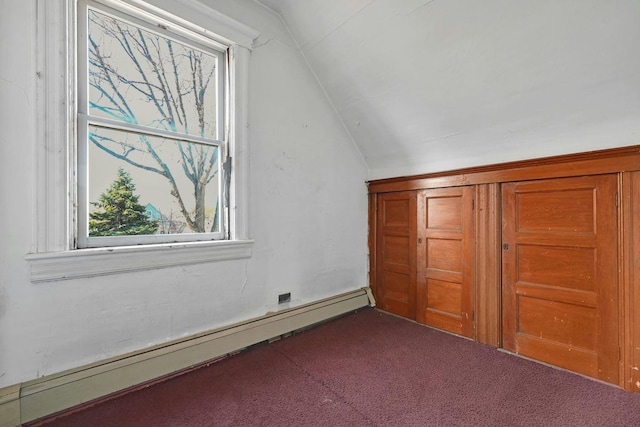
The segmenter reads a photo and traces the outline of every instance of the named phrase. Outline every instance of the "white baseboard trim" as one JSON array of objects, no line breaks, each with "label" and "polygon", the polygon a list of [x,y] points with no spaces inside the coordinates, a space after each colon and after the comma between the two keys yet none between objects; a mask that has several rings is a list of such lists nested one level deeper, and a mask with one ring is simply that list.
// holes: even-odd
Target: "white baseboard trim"
[{"label": "white baseboard trim", "polygon": [[91,401],[207,362],[250,346],[373,304],[369,297],[370,291],[367,287],[354,291],[210,331],[124,355],[8,387],[0,389],[0,427],[14,427]]},{"label": "white baseboard trim", "polygon": [[0,389],[0,427],[13,427],[20,424],[20,391],[21,385],[19,384]]}]

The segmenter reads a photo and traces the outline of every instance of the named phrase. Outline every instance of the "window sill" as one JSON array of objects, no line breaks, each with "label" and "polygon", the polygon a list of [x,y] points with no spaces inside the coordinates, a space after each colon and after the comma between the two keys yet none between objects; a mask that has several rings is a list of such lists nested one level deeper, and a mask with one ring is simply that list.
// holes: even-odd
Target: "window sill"
[{"label": "window sill", "polygon": [[25,258],[30,264],[31,276],[31,282],[35,283],[92,277],[185,265],[216,261],[249,258],[252,252],[253,240],[237,240],[235,241],[196,242],[123,247],[72,250],[70,251],[28,254]]}]

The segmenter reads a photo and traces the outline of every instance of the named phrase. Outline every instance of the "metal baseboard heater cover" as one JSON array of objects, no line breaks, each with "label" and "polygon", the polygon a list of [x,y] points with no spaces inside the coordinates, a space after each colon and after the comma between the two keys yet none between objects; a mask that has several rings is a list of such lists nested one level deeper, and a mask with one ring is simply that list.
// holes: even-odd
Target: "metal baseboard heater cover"
[{"label": "metal baseboard heater cover", "polygon": [[12,427],[50,415],[108,395],[203,364],[247,347],[312,325],[361,308],[375,305],[370,288],[361,289],[224,327],[117,357],[112,358],[20,384],[0,389],[0,427]]}]

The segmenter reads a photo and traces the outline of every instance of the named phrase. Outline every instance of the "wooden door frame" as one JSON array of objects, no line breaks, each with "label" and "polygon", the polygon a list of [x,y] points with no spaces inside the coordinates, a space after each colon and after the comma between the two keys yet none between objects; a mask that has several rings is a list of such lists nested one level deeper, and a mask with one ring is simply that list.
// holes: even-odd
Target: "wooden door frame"
[{"label": "wooden door frame", "polygon": [[633,260],[640,259],[640,145],[609,149],[461,169],[420,175],[374,180],[368,182],[369,204],[369,234],[370,286],[375,287],[376,214],[375,210],[377,195],[381,193],[467,185],[476,185],[476,308],[476,341],[497,347],[501,347],[501,302],[499,296],[501,292],[501,225],[500,205],[501,183],[516,181],[615,173],[619,174],[619,211],[620,321],[621,353],[620,386],[629,391],[640,392],[640,265]]},{"label": "wooden door frame", "polygon": [[413,176],[372,180],[367,183],[369,193],[379,193],[470,185],[485,184],[553,178],[571,177],[600,174],[640,171],[640,145],[633,146],[527,160],[489,165]]},{"label": "wooden door frame", "polygon": [[501,243],[502,239],[501,220],[501,183],[491,183],[489,184],[480,184],[476,186],[476,204],[475,208],[476,234],[475,263],[476,267],[475,282],[475,313],[476,341],[498,348],[502,347],[502,277],[501,272],[502,258]]},{"label": "wooden door frame", "polygon": [[619,236],[620,270],[620,293],[622,297],[620,303],[621,320],[623,327],[621,331],[622,354],[621,361],[621,383],[624,389],[629,391],[640,392],[640,266],[633,260],[640,260],[640,171],[620,173],[620,198],[619,209],[620,221]]}]

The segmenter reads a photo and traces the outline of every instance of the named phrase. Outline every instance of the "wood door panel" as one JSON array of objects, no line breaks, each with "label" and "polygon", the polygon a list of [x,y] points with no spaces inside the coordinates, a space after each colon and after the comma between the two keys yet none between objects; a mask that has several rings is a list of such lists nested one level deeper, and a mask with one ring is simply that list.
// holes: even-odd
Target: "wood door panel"
[{"label": "wood door panel", "polygon": [[594,248],[579,248],[524,245],[517,245],[517,282],[526,282],[594,292],[596,288],[596,253]]},{"label": "wood door panel", "polygon": [[427,205],[427,212],[425,218],[425,227],[428,229],[435,230],[440,229],[461,231],[463,209],[461,197],[455,196],[453,197],[439,197],[430,199]]},{"label": "wood door panel", "polygon": [[519,338],[520,354],[526,355],[531,354],[537,355],[534,359],[592,377],[598,378],[598,357],[595,353],[578,348],[574,348],[559,344],[555,342],[524,335]]},{"label": "wood door panel", "polygon": [[432,190],[425,190],[419,193],[418,208],[419,213],[418,234],[422,242],[418,247],[418,259],[419,269],[417,303],[417,320],[422,323],[451,332],[471,337],[474,333],[473,314],[473,286],[475,261],[473,200],[474,194],[473,186]]},{"label": "wood door panel", "polygon": [[505,349],[610,382],[618,382],[618,309],[616,175],[604,175],[503,184],[503,344]]},{"label": "wood door panel", "polygon": [[409,274],[390,271],[386,271],[383,273],[386,287],[385,297],[408,303],[409,290],[408,289],[409,285],[407,281]]},{"label": "wood door panel", "polygon": [[587,188],[575,190],[555,191],[542,190],[535,192],[529,192],[516,195],[516,232],[557,232],[562,231],[575,233],[584,232],[594,233],[594,207],[595,193],[593,188]]},{"label": "wood door panel", "polygon": [[447,240],[436,238],[429,238],[427,241],[427,253],[426,268],[431,269],[442,270],[456,272],[460,272],[462,268],[462,242],[460,237]]},{"label": "wood door panel", "polygon": [[397,227],[406,228],[410,227],[411,213],[410,211],[411,207],[411,200],[407,199],[401,199],[385,198],[382,201],[382,227]]},{"label": "wood door panel", "polygon": [[412,318],[409,306],[407,302],[387,297],[381,301],[380,308],[384,310],[402,317],[408,318]]},{"label": "wood door panel", "polygon": [[416,291],[416,260],[417,242],[416,231],[417,227],[416,218],[416,192],[397,192],[377,196],[377,215],[376,234],[377,238],[376,251],[376,298],[381,309],[408,318],[415,319]]},{"label": "wood door panel", "polygon": [[437,311],[458,317],[459,319],[462,308],[462,302],[461,298],[462,294],[461,287],[461,283],[455,283],[429,279],[427,282],[427,297],[429,301],[429,305],[428,310],[432,310]]},{"label": "wood door panel", "polygon": [[596,353],[596,339],[592,332],[596,328],[597,314],[596,308],[524,296],[519,299],[519,307],[520,313],[518,325],[518,333],[527,335],[544,340],[549,340],[572,347],[576,347]]},{"label": "wood door panel", "polygon": [[385,262],[391,264],[395,264],[409,266],[411,262],[410,257],[411,259],[411,243],[408,236],[402,236],[386,235],[381,238],[381,243],[383,246],[383,250]]},{"label": "wood door panel", "polygon": [[455,334],[467,336],[467,333],[463,325],[464,321],[460,316],[454,316],[437,312],[432,310],[426,310],[424,313],[424,319],[423,323],[435,328],[450,332]]}]

